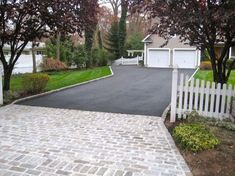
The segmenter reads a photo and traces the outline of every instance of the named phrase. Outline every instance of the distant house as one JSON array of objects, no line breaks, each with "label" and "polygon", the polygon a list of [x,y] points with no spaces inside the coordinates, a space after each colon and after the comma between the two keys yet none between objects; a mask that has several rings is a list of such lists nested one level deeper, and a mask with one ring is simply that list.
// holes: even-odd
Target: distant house
[{"label": "distant house", "polygon": [[[221,54],[223,46],[223,43],[219,43],[221,44],[217,44],[215,48],[216,57],[218,58]],[[235,59],[235,46],[234,46],[230,48],[229,57],[229,58],[234,59]]]},{"label": "distant house", "polygon": [[[168,43],[167,44],[165,39],[156,34],[150,34],[144,38],[142,42],[144,43],[144,64],[147,68],[148,67],[170,68],[177,65],[180,68],[196,68],[200,65],[201,57],[201,51],[196,48],[196,47],[185,44],[181,42],[178,36],[175,36],[170,39]],[[235,47],[234,47],[230,49],[230,58],[235,58]],[[222,44],[218,45],[217,44],[216,51],[217,55],[219,55],[221,51],[221,47],[224,45]]]},{"label": "distant house", "polygon": [[[33,67],[32,50],[32,42],[29,42],[23,51],[14,68],[13,72],[14,74],[19,73],[26,73],[31,72],[33,71]],[[42,61],[43,58],[45,54],[45,43],[41,42],[37,44],[39,45],[35,47],[36,61],[38,68],[39,66],[39,65]],[[10,56],[10,47],[9,45],[5,45],[3,49],[4,50],[4,54],[7,60],[9,60]],[[0,60],[0,64],[2,64],[1,62]]]},{"label": "distant house", "polygon": [[197,50],[196,47],[191,46],[180,42],[179,36],[175,36],[170,39],[168,43],[167,44],[165,39],[156,34],[150,34],[144,38],[142,42],[144,43],[144,64],[147,68],[148,67],[171,68],[176,65],[180,68],[195,68],[199,66],[200,65],[200,61],[201,55],[200,50]]}]

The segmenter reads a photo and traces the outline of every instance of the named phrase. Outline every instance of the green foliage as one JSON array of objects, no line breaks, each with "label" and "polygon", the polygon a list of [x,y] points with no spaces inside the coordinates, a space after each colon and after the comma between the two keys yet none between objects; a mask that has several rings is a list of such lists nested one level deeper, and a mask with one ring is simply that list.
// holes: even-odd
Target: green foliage
[{"label": "green foliage", "polygon": [[126,46],[124,47],[128,50],[143,50],[144,48],[144,44],[142,43],[142,39],[143,39],[141,35],[142,34],[136,33],[134,33],[130,35],[127,39]]},{"label": "green foliage", "polygon": [[109,53],[104,49],[99,49],[97,53],[98,66],[106,66],[108,63],[109,57]]},{"label": "green foliage", "polygon": [[213,118],[209,118],[201,116],[196,112],[191,112],[193,113],[190,113],[187,119],[188,122],[191,123],[201,123],[206,125],[219,127],[222,128],[233,131],[235,131],[235,124],[229,119],[221,120]]},{"label": "green foliage", "polygon": [[[48,91],[58,89],[63,87],[72,85],[86,81],[87,81],[105,76],[107,76],[111,74],[109,67],[98,67],[98,68],[83,70],[72,70],[56,72],[48,72],[50,79],[45,90]],[[23,75],[22,74],[20,75],[14,75],[11,81],[11,85],[12,91],[17,92],[22,92],[23,90],[22,79]]]},{"label": "green foliage", "polygon": [[233,70],[235,70],[235,64],[232,65],[233,64],[231,63],[235,60],[233,59],[229,59],[226,64],[227,68],[230,66],[231,64],[232,66],[232,71]]},{"label": "green foliage", "polygon": [[[210,70],[200,70],[195,74],[194,78],[197,79],[204,80],[212,82],[213,80],[213,72]],[[233,69],[230,75],[229,79],[227,83],[230,84],[235,85],[235,72]]]},{"label": "green foliage", "polygon": [[114,21],[111,25],[111,27],[106,37],[106,44],[105,48],[113,55],[113,60],[120,58],[119,47],[119,26],[117,21]]},{"label": "green foliage", "polygon": [[86,53],[83,45],[79,45],[75,47],[74,46],[72,60],[72,64],[76,65],[78,69],[79,68],[83,68],[86,62]]},{"label": "green foliage", "polygon": [[27,93],[38,93],[45,89],[46,86],[49,80],[49,76],[46,74],[39,73],[35,73],[33,74],[24,74],[22,78],[22,80],[23,90]]},{"label": "green foliage", "polygon": [[[60,60],[64,62],[68,65],[71,65],[72,61],[73,53],[73,45],[71,39],[68,37],[63,37],[61,38],[60,47]],[[47,57],[52,58],[56,58],[56,40],[57,39],[53,38],[51,40],[46,43],[46,53]]]},{"label": "green foliage", "polygon": [[68,68],[67,65],[59,60],[51,58],[45,58],[41,64],[40,67],[42,70],[43,71],[53,71],[66,70]]},{"label": "green foliage", "polygon": [[99,49],[102,49],[103,47],[103,43],[102,39],[101,32],[102,31],[98,30],[98,34],[97,35],[98,39]]},{"label": "green foliage", "polygon": [[220,143],[218,139],[204,126],[200,124],[180,124],[180,125],[176,127],[173,131],[173,137],[175,138],[176,142],[180,144],[183,148],[189,150],[193,152],[197,152],[209,149],[212,149]]}]

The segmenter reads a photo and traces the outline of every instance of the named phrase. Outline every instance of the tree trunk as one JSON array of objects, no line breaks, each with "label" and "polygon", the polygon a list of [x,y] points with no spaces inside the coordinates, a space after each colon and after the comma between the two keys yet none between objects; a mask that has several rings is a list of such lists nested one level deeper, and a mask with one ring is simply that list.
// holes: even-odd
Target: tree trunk
[{"label": "tree trunk", "polygon": [[33,73],[36,73],[37,71],[36,59],[35,48],[36,43],[33,41],[32,44],[32,52],[33,66]]},{"label": "tree trunk", "polygon": [[59,31],[57,34],[56,47],[56,59],[60,60],[60,46],[61,34]]},{"label": "tree trunk", "polygon": [[9,66],[5,67],[4,68],[4,79],[3,83],[4,81],[3,86],[3,90],[5,91],[9,91],[10,89],[10,81],[13,69]]}]

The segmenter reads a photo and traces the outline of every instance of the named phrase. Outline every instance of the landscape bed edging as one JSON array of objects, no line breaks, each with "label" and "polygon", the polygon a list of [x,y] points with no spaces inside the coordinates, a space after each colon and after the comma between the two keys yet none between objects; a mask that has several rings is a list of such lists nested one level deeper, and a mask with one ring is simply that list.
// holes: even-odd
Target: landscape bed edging
[{"label": "landscape bed edging", "polygon": [[68,86],[64,87],[54,90],[49,91],[42,93],[26,97],[22,98],[16,100],[11,103],[10,104],[10,105],[18,103],[23,101],[32,99],[43,96],[58,92],[64,90],[72,88],[78,86],[86,84],[97,81],[108,78],[114,76],[114,73],[111,66],[109,66],[109,67],[111,74],[109,75],[98,78],[83,82]]}]

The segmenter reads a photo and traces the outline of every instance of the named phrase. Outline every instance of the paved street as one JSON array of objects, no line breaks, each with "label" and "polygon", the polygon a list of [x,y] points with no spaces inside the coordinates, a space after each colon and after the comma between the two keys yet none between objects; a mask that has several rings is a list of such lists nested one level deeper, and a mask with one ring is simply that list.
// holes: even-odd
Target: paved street
[{"label": "paved street", "polygon": [[0,108],[0,176],[17,176],[38,175],[43,176],[66,175],[87,176],[91,175],[116,176],[160,176],[190,175],[189,170],[174,144],[172,139],[164,125],[162,118],[158,118],[154,117],[94,112],[36,107],[16,105],[11,105]]},{"label": "paved street", "polygon": [[[172,69],[150,68],[146,68],[134,66],[113,66],[114,76],[109,78],[87,84],[58,92],[52,94],[26,101],[19,103],[25,105],[59,108],[73,109],[93,111],[118,113],[131,114],[144,115],[161,116],[164,110],[170,102],[171,92],[171,83]],[[178,71],[192,76],[194,71],[193,69],[183,69]]]}]

